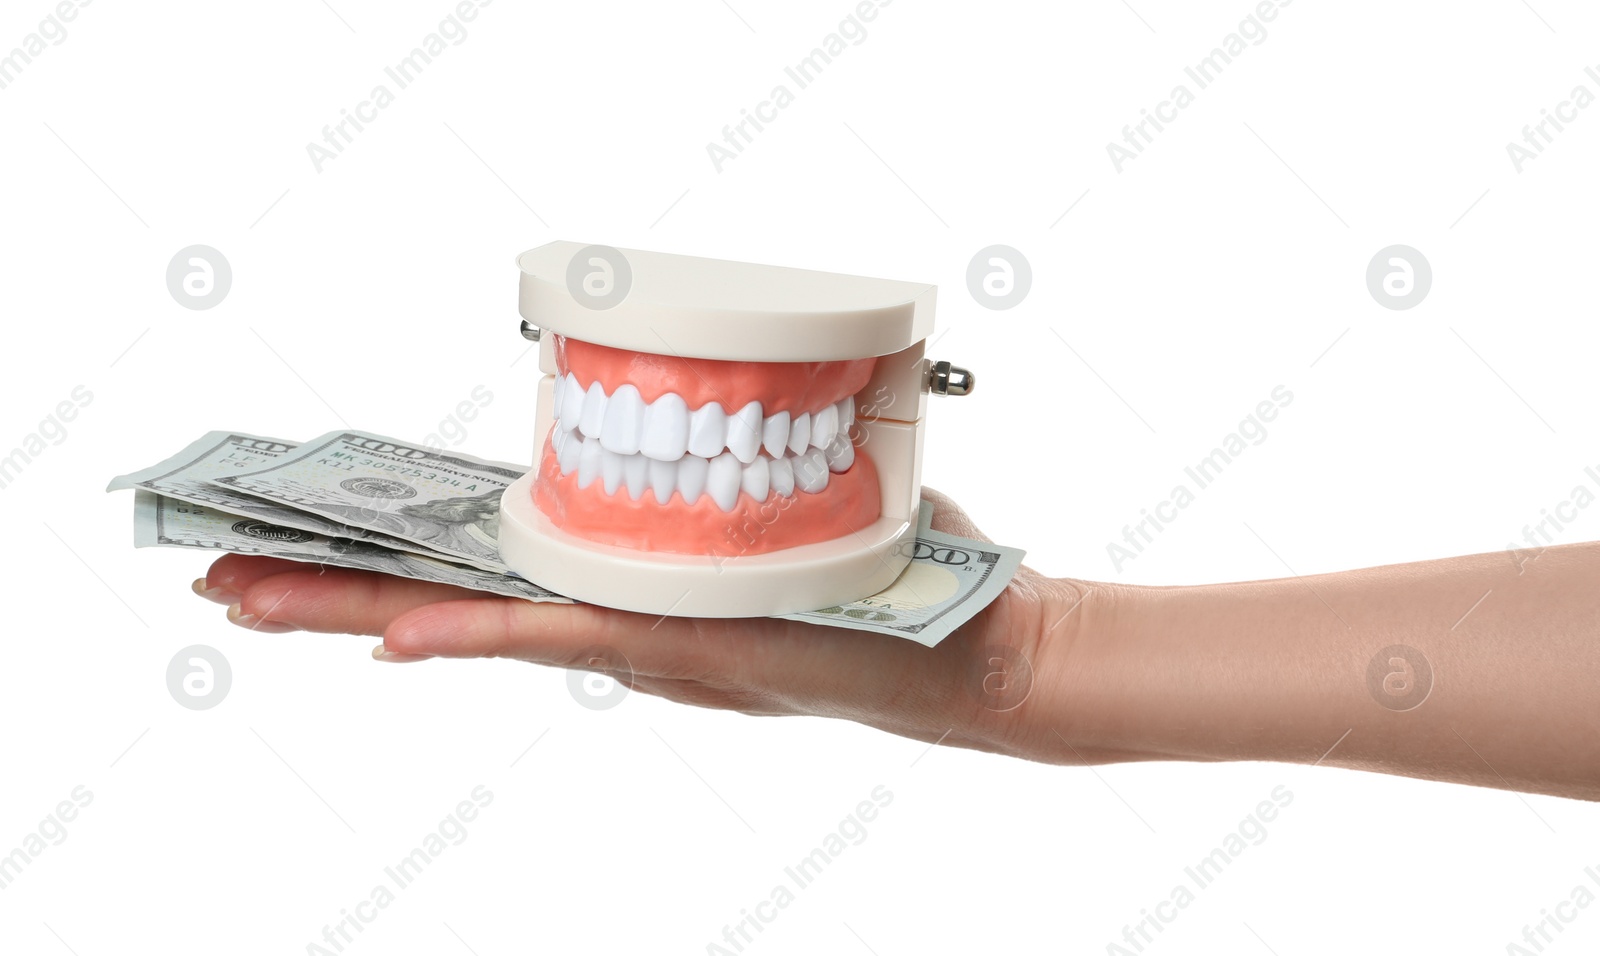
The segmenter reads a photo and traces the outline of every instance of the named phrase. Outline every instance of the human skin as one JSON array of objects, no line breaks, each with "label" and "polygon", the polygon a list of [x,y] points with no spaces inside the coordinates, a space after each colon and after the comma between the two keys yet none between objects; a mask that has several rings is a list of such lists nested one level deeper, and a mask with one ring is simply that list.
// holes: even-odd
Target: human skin
[{"label": "human skin", "polygon": [[[540,604],[378,574],[241,555],[224,555],[194,587],[199,594],[229,607],[229,620],[259,632],[310,631],[383,636],[374,658],[396,662],[465,657],[503,657],[562,667],[585,666],[596,644],[620,651],[631,667],[630,688],[675,701],[755,715],[807,714],[848,719],[906,737],[1057,764],[1088,764],[1140,760],[1263,760],[1325,765],[1600,801],[1600,543],[1547,548],[1533,556],[1478,555],[1306,577],[1213,585],[1153,588],[1051,578],[1023,567],[1001,597],[934,649],[886,636],[773,619],[663,618],[584,605]],[[1369,676],[1369,662],[1395,644],[1419,651],[1433,670],[1427,698],[1403,712]],[[988,541],[951,499],[926,488],[936,530]],[[1016,667],[999,648],[1008,648],[1032,667]],[[1384,652],[1379,673],[1399,672]]]}]

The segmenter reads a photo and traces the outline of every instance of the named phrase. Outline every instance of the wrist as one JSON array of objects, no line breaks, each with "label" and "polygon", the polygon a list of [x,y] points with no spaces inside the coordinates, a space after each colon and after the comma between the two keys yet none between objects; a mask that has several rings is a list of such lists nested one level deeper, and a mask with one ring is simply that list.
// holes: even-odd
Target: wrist
[{"label": "wrist", "polygon": [[1038,673],[1039,704],[1031,718],[1041,761],[1068,764],[1161,760],[1211,761],[1245,756],[1227,742],[1236,735],[1236,690],[1247,675],[1226,658],[1233,644],[1227,639],[1229,586],[1151,587],[1061,579],[1040,645]]}]

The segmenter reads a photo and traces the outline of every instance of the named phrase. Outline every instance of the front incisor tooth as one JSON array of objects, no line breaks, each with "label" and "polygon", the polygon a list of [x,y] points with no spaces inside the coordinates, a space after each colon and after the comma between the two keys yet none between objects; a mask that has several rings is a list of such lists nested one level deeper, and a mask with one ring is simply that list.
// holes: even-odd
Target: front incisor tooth
[{"label": "front incisor tooth", "polygon": [[639,452],[649,458],[661,461],[674,461],[682,457],[687,448],[689,436],[689,415],[686,401],[676,393],[667,392],[646,407],[639,443]]},{"label": "front incisor tooth", "polygon": [[694,504],[702,494],[706,486],[709,462],[706,458],[691,455],[681,459],[678,465],[677,488],[685,503]]},{"label": "front incisor tooth", "polygon": [[744,466],[741,481],[742,491],[758,502],[764,502],[769,495],[770,467],[769,463],[773,460],[759,455],[755,460],[748,465]]},{"label": "front incisor tooth", "polygon": [[800,491],[813,494],[823,491],[827,486],[829,478],[829,469],[822,449],[811,449],[806,452],[793,458],[794,479],[795,485]]},{"label": "front incisor tooth", "polygon": [[719,402],[711,402],[695,410],[690,416],[687,443],[687,453],[709,459],[720,453],[727,444],[728,434],[728,418]]},{"label": "front incisor tooth", "polygon": [[788,448],[792,453],[798,454],[806,450],[811,444],[812,416],[808,413],[802,413],[792,421],[787,443]]},{"label": "front incisor tooth", "polygon": [[836,405],[829,405],[813,415],[811,427],[810,441],[813,446],[827,448],[838,433],[838,409]]},{"label": "front incisor tooth", "polygon": [[789,412],[785,411],[776,413],[766,418],[763,425],[762,444],[769,456],[774,458],[781,457],[789,439],[791,417]]},{"label": "front incisor tooth", "polygon": [[600,437],[603,447],[619,455],[633,455],[639,451],[641,430],[645,409],[645,405],[636,387],[630,384],[620,385],[607,402]]},{"label": "front incisor tooth", "polygon": [[658,503],[665,504],[671,497],[676,487],[678,471],[678,465],[676,461],[663,461],[652,459],[648,462],[649,483]]},{"label": "front incisor tooth", "polygon": [[841,432],[824,452],[828,468],[835,473],[842,473],[848,470],[854,462],[855,456],[855,446],[848,434]]},{"label": "front incisor tooth", "polygon": [[[601,460],[604,453],[597,438],[586,438],[581,443],[578,463],[577,480],[579,489],[584,489],[591,485],[601,472]],[[577,436],[573,436],[573,442],[577,442]]]},{"label": "front incisor tooth", "polygon": [[709,462],[706,480],[706,492],[723,512],[731,511],[735,507],[740,489],[742,465],[731,452],[725,452]]},{"label": "front incisor tooth", "polygon": [[576,377],[569,373],[558,385],[564,397],[560,400],[560,422],[563,429],[570,431],[579,427],[585,401],[585,391],[578,383]]},{"label": "front incisor tooth", "polygon": [[581,404],[581,416],[577,427],[585,437],[599,439],[606,411],[607,397],[601,384],[597,380],[590,385]]},{"label": "front incisor tooth", "polygon": [[848,434],[851,426],[856,421],[856,407],[857,401],[855,396],[849,396],[837,402],[835,406],[838,410],[838,431],[842,434]]},{"label": "front incisor tooth", "polygon": [[742,463],[753,461],[761,448],[763,422],[760,402],[750,402],[727,420],[727,449]]},{"label": "front incisor tooth", "polygon": [[601,447],[600,472],[604,490],[607,495],[613,495],[622,483],[624,466],[624,457]]},{"label": "front incisor tooth", "polygon": [[792,460],[786,457],[770,460],[769,473],[769,482],[771,490],[781,496],[788,497],[793,495],[795,484]]},{"label": "front incisor tooth", "polygon": [[647,470],[651,460],[641,455],[622,456],[623,464],[623,475],[630,499],[639,500],[642,496],[647,486]]}]

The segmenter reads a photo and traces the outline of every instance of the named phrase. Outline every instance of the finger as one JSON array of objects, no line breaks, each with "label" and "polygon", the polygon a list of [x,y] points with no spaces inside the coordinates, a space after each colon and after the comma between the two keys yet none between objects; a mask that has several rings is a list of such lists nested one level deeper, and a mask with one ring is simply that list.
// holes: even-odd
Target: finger
[{"label": "finger", "polygon": [[621,651],[632,668],[647,673],[681,672],[689,660],[699,662],[716,650],[698,634],[690,619],[657,617],[585,605],[537,604],[515,598],[479,598],[426,605],[398,616],[384,632],[384,647],[393,654],[447,657],[504,657],[567,666],[582,662],[585,650],[599,644]]},{"label": "finger", "polygon": [[933,505],[935,509],[931,524],[932,529],[945,533],[980,541],[992,543],[992,539],[979,530],[962,508],[951,497],[925,486],[922,489],[922,497]]},{"label": "finger", "polygon": [[198,579],[191,585],[196,594],[220,604],[229,605],[237,602],[247,588],[262,578],[281,573],[306,570],[308,566],[304,563],[257,555],[228,553],[214,561],[204,577]]},{"label": "finger", "polygon": [[296,564],[291,570],[262,577],[247,585],[236,604],[237,610],[230,609],[230,621],[258,630],[295,629],[326,633],[381,634],[391,621],[418,607],[434,603],[454,601],[480,593],[457,587],[359,570]]},{"label": "finger", "polygon": [[535,604],[517,599],[475,599],[423,606],[398,617],[384,633],[384,649],[393,655],[452,657],[505,657],[564,667],[580,667],[597,657],[614,668],[621,664],[608,653],[618,651],[629,669],[640,676],[704,682],[719,688],[791,692],[807,697],[841,693],[846,686],[881,687],[904,672],[905,658],[928,657],[923,649],[896,638],[775,619],[695,619],[639,614],[586,605]]}]

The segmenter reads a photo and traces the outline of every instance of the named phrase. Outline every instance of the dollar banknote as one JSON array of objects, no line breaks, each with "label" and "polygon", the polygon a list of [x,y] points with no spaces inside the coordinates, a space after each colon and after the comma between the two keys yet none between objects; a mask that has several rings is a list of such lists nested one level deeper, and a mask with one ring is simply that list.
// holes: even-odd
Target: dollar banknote
[{"label": "dollar banknote", "polygon": [[396,550],[409,551],[431,557],[450,559],[430,548],[376,531],[313,514],[212,483],[217,478],[258,470],[294,453],[300,443],[238,432],[212,431],[175,455],[148,468],[113,478],[107,491],[138,488],[278,526],[312,532],[324,536],[363,540]]},{"label": "dollar banknote", "polygon": [[[232,432],[213,432],[159,465],[114,479],[109,489],[136,488],[135,546],[165,546],[234,551],[385,573],[536,601],[573,602],[510,573],[500,560],[497,537],[500,496],[526,470],[519,466],[430,450],[368,433],[342,429],[303,444]],[[934,646],[994,601],[1017,573],[1024,551],[931,530],[932,505],[923,501],[906,571],[883,592],[848,604],[782,616],[788,620],[885,634]]]},{"label": "dollar banknote", "polygon": [[342,430],[328,433],[256,469],[209,479],[211,485],[347,525],[374,531],[441,554],[452,560],[495,572],[510,573],[501,560],[497,541],[500,498],[507,487],[527,470],[518,466],[432,450],[364,432]]},{"label": "dollar banknote", "polygon": [[892,586],[873,596],[840,606],[780,616],[784,619],[895,635],[933,647],[995,600],[1014,577],[1026,552],[1017,549],[963,538],[922,527],[910,548],[912,561]]},{"label": "dollar banknote", "polygon": [[160,546],[207,549],[264,555],[288,560],[371,571],[541,602],[574,603],[525,580],[391,549],[366,541],[332,537],[227,513],[201,505],[139,489],[135,496],[135,547]]}]

